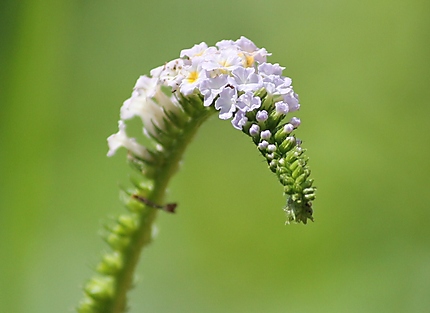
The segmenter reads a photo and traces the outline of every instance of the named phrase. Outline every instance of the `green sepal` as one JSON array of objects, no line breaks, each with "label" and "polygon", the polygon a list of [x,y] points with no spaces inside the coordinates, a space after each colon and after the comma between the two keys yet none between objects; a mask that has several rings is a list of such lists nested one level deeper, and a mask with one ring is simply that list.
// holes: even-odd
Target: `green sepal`
[{"label": "green sepal", "polygon": [[180,93],[178,101],[187,115],[192,117],[201,114],[197,112],[199,112],[203,106],[202,105],[203,101],[200,97],[196,96],[190,96],[186,97],[181,94]]},{"label": "green sepal", "polygon": [[265,110],[268,112],[270,112],[275,108],[273,99],[273,95],[266,93],[266,96],[263,98],[261,98],[261,105],[260,109]]},{"label": "green sepal", "polygon": [[157,126],[152,120],[151,122],[155,130],[155,134],[148,131],[149,136],[156,142],[165,148],[170,146],[173,136],[166,131]]},{"label": "green sepal", "polygon": [[163,108],[163,110],[168,119],[176,128],[180,130],[181,129],[185,126],[189,119],[189,116],[187,116],[181,107],[180,109],[179,109],[181,113],[177,114]]},{"label": "green sepal", "polygon": [[259,97],[263,102],[263,98],[264,100],[268,94],[266,89],[263,87],[258,90],[254,92],[254,96]]}]

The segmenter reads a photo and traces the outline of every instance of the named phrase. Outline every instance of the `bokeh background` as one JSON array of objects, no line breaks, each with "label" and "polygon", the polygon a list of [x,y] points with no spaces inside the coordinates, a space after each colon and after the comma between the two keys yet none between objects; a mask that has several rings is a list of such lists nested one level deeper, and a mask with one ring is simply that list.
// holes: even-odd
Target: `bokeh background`
[{"label": "bokeh background", "polygon": [[0,1],[0,312],[71,312],[81,297],[81,286],[90,276],[106,246],[99,235],[108,218],[124,212],[118,198],[118,184],[127,184],[131,171],[125,161],[125,151],[108,160],[105,138],[116,131],[120,105],[129,96],[138,76],[178,56],[180,50],[204,41],[211,45],[222,39],[238,39],[242,34],[273,53],[268,61],[286,66],[285,74],[293,78],[294,86],[300,96],[302,107],[298,115],[303,121],[298,133],[307,149],[318,191],[314,205],[315,224],[284,226],[282,189],[248,138],[215,117],[205,124],[187,151],[182,169],[171,184],[168,199],[179,203],[177,215],[160,214],[157,221],[159,235],[143,256],[139,267],[137,287],[131,292],[132,312],[426,312],[430,312],[430,194],[429,190],[430,128],[430,2],[422,0],[302,1],[190,1],[125,1],[101,0],[83,1],[53,0],[13,1]]}]

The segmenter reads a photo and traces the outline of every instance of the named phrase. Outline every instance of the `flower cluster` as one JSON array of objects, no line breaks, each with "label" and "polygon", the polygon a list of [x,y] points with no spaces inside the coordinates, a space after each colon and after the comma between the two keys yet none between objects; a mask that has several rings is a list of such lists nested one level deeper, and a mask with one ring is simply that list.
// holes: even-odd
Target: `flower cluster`
[{"label": "flower cluster", "polygon": [[[181,51],[180,57],[152,70],[149,76],[141,76],[137,81],[131,97],[125,101],[121,109],[121,119],[119,123],[119,132],[109,137],[108,141],[110,149],[107,155],[112,155],[119,147],[124,146],[135,157],[146,162],[153,162],[160,157],[154,157],[155,153],[166,150],[172,143],[175,136],[180,133],[180,128],[196,115],[192,116],[191,111],[196,110],[208,109],[218,113],[220,119],[225,120],[230,119],[234,128],[241,130],[253,139],[259,150],[266,159],[270,168],[277,176],[284,188],[284,193],[289,196],[285,210],[289,221],[305,222],[312,217],[311,201],[315,198],[315,189],[312,185],[313,180],[309,178],[310,173],[301,143],[292,133],[300,124],[300,120],[293,116],[288,123],[282,123],[288,113],[297,111],[300,107],[298,97],[292,88],[292,79],[282,76],[284,68],[277,64],[268,63],[267,58],[270,54],[263,48],[259,48],[249,39],[242,37],[236,41],[224,40],[217,43],[214,48],[202,43]],[[142,120],[145,134],[156,142],[155,152],[139,145],[135,139],[127,137],[124,121],[137,116]]]},{"label": "flower cluster", "polygon": [[[175,114],[179,112],[181,107],[177,99],[178,93],[186,97],[196,93],[202,96],[204,106],[214,106],[219,112],[219,118],[225,120],[233,117],[232,123],[235,128],[241,129],[248,119],[245,113],[261,108],[261,99],[256,93],[263,89],[274,97],[276,101],[276,110],[278,114],[284,114],[298,110],[300,105],[291,85],[291,79],[281,75],[284,68],[276,64],[267,63],[266,59],[269,54],[264,48],[260,50],[252,41],[242,36],[238,41],[226,40],[218,42],[215,47],[208,47],[206,43],[201,43],[189,49],[181,50],[180,57],[152,70],[151,77],[141,76],[137,81],[131,97],[125,101],[121,109],[121,120],[127,120],[135,116],[141,117],[144,127],[144,131],[156,136],[157,128],[163,129],[165,125],[165,111],[170,111]],[[120,133],[109,137],[110,156],[122,145],[139,156],[143,154],[143,149],[137,146],[135,141],[125,137],[125,124],[120,122]],[[163,87],[169,87],[172,93],[169,97],[163,91]],[[260,117],[264,118],[265,111],[260,111]]]}]

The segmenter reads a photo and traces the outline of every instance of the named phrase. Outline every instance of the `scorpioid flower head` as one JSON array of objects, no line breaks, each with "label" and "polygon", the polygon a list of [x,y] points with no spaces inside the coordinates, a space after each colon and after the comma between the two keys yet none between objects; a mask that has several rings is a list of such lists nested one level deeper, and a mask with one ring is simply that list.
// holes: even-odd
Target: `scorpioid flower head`
[{"label": "scorpioid flower head", "polygon": [[[242,37],[237,40],[223,40],[211,47],[203,42],[181,51],[178,58],[170,61],[152,70],[150,76],[140,76],[130,98],[125,101],[121,111],[120,132],[109,140],[110,156],[121,146],[126,147],[131,154],[141,159],[146,154],[134,139],[128,138],[125,134],[125,121],[134,117],[141,118],[145,134],[156,142],[153,146],[158,151],[166,151],[187,124],[205,112],[217,112],[221,120],[231,119],[232,126],[250,136],[268,163],[269,167],[278,177],[284,188],[284,193],[289,196],[286,210],[289,221],[300,221],[306,223],[307,219],[312,219],[311,201],[314,197],[315,189],[312,184],[306,164],[307,160],[300,145],[301,141],[295,138],[292,133],[300,124],[300,120],[288,115],[300,108],[298,95],[293,90],[291,78],[282,75],[284,68],[278,64],[267,63],[267,56],[271,55],[263,48],[259,48],[248,38]],[[149,153],[154,157],[155,153],[148,148]],[[287,118],[291,119],[289,123],[282,122]]]},{"label": "scorpioid flower head", "polygon": [[[215,47],[210,47],[204,42],[195,45],[191,48],[182,50],[179,58],[168,62],[164,65],[151,70],[151,77],[141,76],[138,80],[131,97],[125,102],[121,112],[121,119],[125,120],[135,116],[141,117],[146,131],[157,137],[157,131],[165,128],[166,111],[178,106],[174,99],[181,97],[197,96],[204,98],[204,106],[212,107],[219,111],[220,120],[235,118],[234,127],[240,129],[251,122],[246,112],[256,111],[263,100],[259,93],[269,94],[271,98],[277,100],[276,107],[278,112],[285,113],[299,109],[298,99],[293,91],[290,78],[282,76],[283,67],[276,64],[267,63],[266,59],[269,54],[264,48],[259,48],[250,40],[243,36],[236,41],[226,40],[218,42]],[[171,100],[162,103],[153,98],[159,93],[160,87],[169,89],[173,96]]]}]

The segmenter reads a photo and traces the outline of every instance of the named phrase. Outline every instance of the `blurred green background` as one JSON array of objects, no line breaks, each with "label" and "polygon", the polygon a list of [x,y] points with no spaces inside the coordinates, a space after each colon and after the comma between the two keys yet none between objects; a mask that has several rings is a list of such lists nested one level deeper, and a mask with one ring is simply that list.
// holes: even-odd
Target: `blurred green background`
[{"label": "blurred green background", "polygon": [[180,50],[204,41],[211,45],[222,39],[238,39],[242,34],[274,54],[268,60],[286,66],[285,75],[292,77],[303,106],[298,115],[303,121],[298,133],[307,149],[318,191],[314,206],[315,224],[284,226],[282,189],[250,141],[228,123],[214,118],[205,124],[187,151],[182,169],[171,184],[168,199],[179,203],[177,215],[160,214],[157,223],[160,234],[143,256],[138,272],[139,282],[131,294],[133,312],[430,312],[430,194],[429,190],[430,122],[430,1],[354,1],[189,1],[76,1],[56,0],[0,1],[0,241],[0,312],[71,312],[81,297],[81,286],[88,279],[106,246],[99,235],[103,224],[124,210],[118,199],[118,183],[126,184],[131,171],[125,161],[125,150],[108,160],[106,137],[116,132],[120,105],[129,96],[138,76],[178,56]]}]

